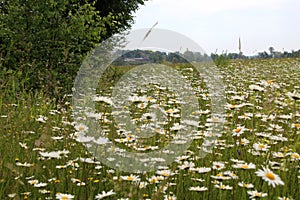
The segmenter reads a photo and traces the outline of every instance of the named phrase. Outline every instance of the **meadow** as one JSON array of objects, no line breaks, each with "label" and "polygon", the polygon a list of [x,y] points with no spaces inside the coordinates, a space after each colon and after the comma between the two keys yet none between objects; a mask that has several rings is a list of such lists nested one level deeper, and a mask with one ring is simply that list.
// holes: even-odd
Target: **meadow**
[{"label": "meadow", "polygon": [[[119,171],[102,163],[88,151],[84,144],[87,137],[81,137],[88,131],[83,120],[80,124],[74,118],[72,99],[72,94],[64,94],[64,104],[57,104],[56,99],[39,93],[16,90],[19,83],[15,78],[16,74],[11,71],[1,72],[0,79],[0,199],[152,199],[156,200],[165,199],[237,199],[300,199],[300,59],[235,60],[225,65],[218,66],[224,85],[226,100],[223,127],[219,132],[212,132],[211,126],[214,122],[209,91],[200,75],[189,64],[176,64],[170,65],[191,82],[199,103],[199,111],[194,113],[193,124],[196,128],[192,143],[183,155],[178,156],[171,165],[165,165],[162,161],[157,170],[143,173],[132,173]],[[136,152],[150,152],[163,147],[176,139],[177,130],[184,130],[185,124],[180,121],[182,111],[181,107],[182,99],[178,98],[175,93],[157,84],[149,85],[142,90],[135,91],[128,107],[132,122],[140,126],[145,125],[154,126],[155,134],[148,139],[141,140],[121,125],[116,125],[110,99],[111,86],[115,84],[124,73],[134,67],[126,67],[117,70],[112,66],[99,82],[98,98],[95,99],[97,112],[90,113],[106,132],[107,138],[120,148]],[[155,129],[156,117],[151,111],[158,104],[166,115],[165,122],[161,124],[162,129]],[[218,137],[206,156],[202,157],[197,154],[204,144],[204,139],[213,136]]]}]

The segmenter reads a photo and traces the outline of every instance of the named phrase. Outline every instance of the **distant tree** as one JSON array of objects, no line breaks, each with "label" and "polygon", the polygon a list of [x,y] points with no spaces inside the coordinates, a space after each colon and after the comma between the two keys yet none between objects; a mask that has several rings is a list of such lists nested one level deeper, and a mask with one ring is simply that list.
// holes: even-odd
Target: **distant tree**
[{"label": "distant tree", "polygon": [[190,52],[188,49],[183,53],[183,57],[189,61],[194,61],[195,59],[194,58],[194,54],[191,50]]},{"label": "distant tree", "polygon": [[272,47],[269,47],[270,56],[273,57],[274,55],[274,50],[276,50]]}]

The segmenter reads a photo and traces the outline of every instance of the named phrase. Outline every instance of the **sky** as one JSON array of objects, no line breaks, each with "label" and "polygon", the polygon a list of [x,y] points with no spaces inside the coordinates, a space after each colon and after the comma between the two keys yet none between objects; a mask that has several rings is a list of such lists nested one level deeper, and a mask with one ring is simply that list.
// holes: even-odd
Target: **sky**
[{"label": "sky", "polygon": [[150,28],[157,22],[156,28],[171,30],[182,34],[196,42],[206,53],[239,52],[238,45],[239,37],[241,41],[241,49],[244,55],[254,55],[260,52],[265,51],[269,52],[269,47],[273,47],[277,51],[288,51],[300,49],[300,0],[177,0],[148,0],[135,14],[135,22],[132,28],[134,30],[142,28]]}]

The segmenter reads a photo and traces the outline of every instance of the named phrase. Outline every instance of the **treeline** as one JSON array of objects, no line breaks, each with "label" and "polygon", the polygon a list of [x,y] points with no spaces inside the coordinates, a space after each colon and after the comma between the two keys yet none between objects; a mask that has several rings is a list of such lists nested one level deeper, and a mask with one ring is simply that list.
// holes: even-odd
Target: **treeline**
[{"label": "treeline", "polygon": [[223,54],[211,53],[210,55],[203,53],[198,52],[194,52],[187,50],[183,53],[177,52],[168,53],[159,51],[143,50],[125,50],[121,52],[122,56],[116,60],[115,59],[114,65],[128,65],[145,63],[149,62],[156,63],[164,63],[162,62],[176,63],[197,62],[204,62],[212,60],[218,63],[220,60],[225,61],[223,60],[236,59],[256,59],[279,58],[300,58],[300,50],[296,51],[288,52],[286,51],[282,52],[274,51],[272,47],[270,47],[270,53],[266,52],[267,51],[261,52],[254,56],[247,56],[240,53],[221,53]]},{"label": "treeline", "polygon": [[207,61],[211,60],[210,56],[206,54],[202,54],[199,52],[193,52],[188,50],[183,53],[177,52],[173,52],[169,53],[158,51],[145,50],[141,50],[137,49],[138,50],[124,50],[121,57],[114,61],[115,66],[116,65],[127,65],[145,63],[145,62],[160,63],[166,62],[173,63],[184,63],[193,61],[198,62]]},{"label": "treeline", "polygon": [[278,58],[300,58],[300,48],[298,51],[292,50],[291,52],[285,51],[281,52],[279,51],[275,51],[274,47],[269,47],[269,52],[266,51],[260,52],[253,56],[246,56],[241,53],[227,53],[227,52],[220,54],[212,53],[211,56],[213,59],[217,59],[221,57],[224,57],[230,59],[259,59]]}]

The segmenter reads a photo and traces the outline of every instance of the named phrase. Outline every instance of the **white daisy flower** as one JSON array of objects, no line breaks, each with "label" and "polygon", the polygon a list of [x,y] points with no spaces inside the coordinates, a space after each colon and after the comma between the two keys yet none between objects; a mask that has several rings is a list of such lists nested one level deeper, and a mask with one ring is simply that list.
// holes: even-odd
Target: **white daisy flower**
[{"label": "white daisy flower", "polygon": [[247,170],[245,169],[255,169],[256,167],[256,165],[252,163],[246,164],[248,163],[238,163],[233,165],[232,164],[233,168],[243,169]]},{"label": "white daisy flower", "polygon": [[215,169],[220,170],[224,168],[225,168],[225,164],[222,162],[213,162],[213,167],[211,168]]},{"label": "white daisy flower", "polygon": [[254,188],[254,185],[250,183],[239,182],[238,184],[240,187],[249,188]]},{"label": "white daisy flower", "polygon": [[100,193],[96,195],[95,199],[102,199],[109,196],[116,194],[117,193],[113,192],[113,190],[111,190],[107,192],[104,191],[103,190],[101,195]]},{"label": "white daisy flower", "polygon": [[120,176],[122,180],[133,181],[140,181],[140,178],[137,176],[131,174],[130,176]]},{"label": "white daisy flower", "polygon": [[263,178],[262,179],[268,182],[268,185],[273,185],[271,186],[276,187],[276,185],[284,185],[284,183],[278,175],[274,173],[267,167],[263,167],[263,170],[259,170],[256,172],[254,173],[258,176]]},{"label": "white daisy flower", "polygon": [[204,191],[208,190],[208,188],[203,186],[202,187],[198,186],[194,187],[190,187],[189,190],[192,191],[198,191],[196,192]]},{"label": "white daisy flower", "polygon": [[233,187],[228,185],[223,185],[223,183],[220,183],[220,185],[215,185],[215,187],[223,190],[232,190]]},{"label": "white daisy flower", "polygon": [[258,192],[257,190],[252,190],[254,191],[248,191],[246,192],[250,195],[250,199],[254,199],[258,197],[263,197],[267,196],[267,193]]},{"label": "white daisy flower", "polygon": [[256,85],[252,84],[254,85],[249,85],[249,89],[255,91],[264,91],[264,88],[258,85]]},{"label": "white daisy flower", "polygon": [[236,128],[232,131],[232,136],[237,136],[238,137],[243,134],[246,130],[247,130],[249,129],[245,128],[245,126],[240,126]]},{"label": "white daisy flower", "polygon": [[254,142],[253,147],[256,151],[269,151],[267,150],[271,147],[269,145],[261,143],[255,143]]},{"label": "white daisy flower", "polygon": [[74,199],[74,195],[69,194],[57,193],[56,195],[56,199],[63,200],[65,200]]}]

